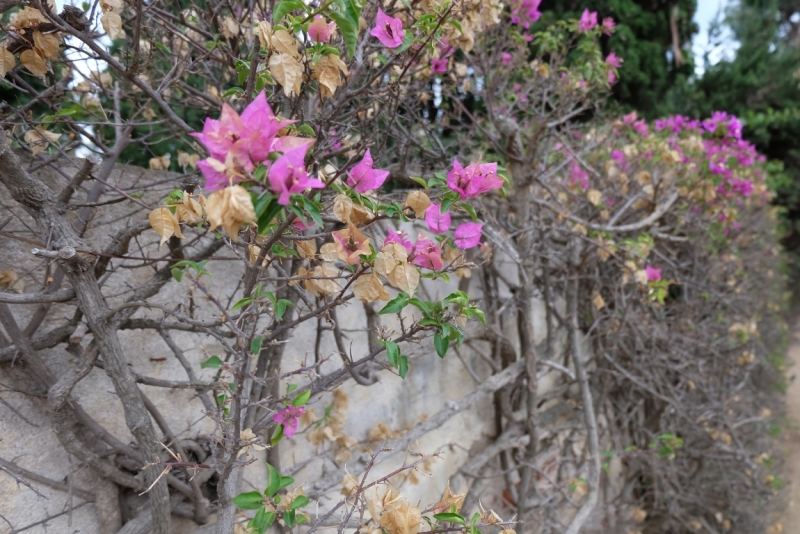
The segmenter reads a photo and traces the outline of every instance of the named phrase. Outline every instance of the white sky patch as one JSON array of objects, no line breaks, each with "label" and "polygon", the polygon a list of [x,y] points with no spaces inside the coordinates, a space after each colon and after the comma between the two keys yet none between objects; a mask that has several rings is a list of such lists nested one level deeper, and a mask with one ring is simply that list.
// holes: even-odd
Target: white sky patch
[{"label": "white sky patch", "polygon": [[[730,29],[724,26],[725,10],[732,4],[734,0],[698,0],[694,21],[699,25],[699,32],[693,37],[692,50],[695,57],[695,73],[697,77],[702,76],[708,66],[714,65],[723,60],[730,60],[734,58],[739,45],[735,40]],[[715,22],[719,24],[715,32],[711,34],[712,26]]]}]

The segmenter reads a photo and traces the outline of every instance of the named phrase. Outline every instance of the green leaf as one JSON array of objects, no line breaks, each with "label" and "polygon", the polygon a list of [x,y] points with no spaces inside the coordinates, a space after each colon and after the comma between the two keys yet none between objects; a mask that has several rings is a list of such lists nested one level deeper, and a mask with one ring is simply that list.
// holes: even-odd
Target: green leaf
[{"label": "green leaf", "polygon": [[288,384],[287,387],[287,394],[297,389],[298,385],[296,384]]},{"label": "green leaf", "polygon": [[448,338],[444,336],[440,333],[436,333],[434,337],[434,343],[435,349],[440,358],[443,358],[445,355],[449,346],[449,342]]},{"label": "green leaf", "polygon": [[200,363],[200,367],[204,369],[207,368],[211,368],[216,369],[222,366],[223,362],[218,356],[214,355],[205,361]]},{"label": "green leaf", "polygon": [[291,477],[287,476],[281,476],[280,478],[280,482],[279,489],[283,489],[283,488],[287,487],[295,482],[295,479]]},{"label": "green leaf", "polygon": [[310,389],[301,393],[296,397],[292,400],[292,406],[297,407],[303,406],[307,403],[309,399],[311,394],[311,390]]},{"label": "green leaf", "polygon": [[171,273],[173,277],[177,282],[181,282],[181,281],[183,274],[183,270],[179,268],[171,268]]},{"label": "green leaf", "polygon": [[431,315],[431,308],[429,303],[422,301],[418,298],[412,298],[408,300],[408,304],[413,305],[419,309],[427,316]]},{"label": "green leaf", "polygon": [[404,308],[408,305],[408,294],[402,293],[395,298],[391,300],[379,311],[379,315],[391,314],[395,314],[400,312]]},{"label": "green leaf", "polygon": [[255,529],[258,534],[264,534],[270,527],[276,517],[276,513],[271,511],[267,512],[266,508],[261,508],[256,514],[256,516],[247,524],[251,527]]},{"label": "green leaf", "polygon": [[283,208],[283,206],[277,203],[277,198],[270,196],[271,198],[268,204],[261,215],[258,215],[258,226],[259,234],[262,235],[266,232],[273,219],[280,213]]},{"label": "green leaf", "polygon": [[266,488],[265,493],[268,497],[274,496],[280,488],[281,477],[277,470],[270,464],[265,462],[268,472],[268,483]]},{"label": "green leaf", "polygon": [[294,499],[290,505],[290,510],[294,511],[309,504],[311,500],[307,496],[303,495],[299,495]]},{"label": "green leaf", "polygon": [[275,304],[275,318],[278,323],[282,319],[286,312],[287,306],[292,306],[295,304],[291,301],[286,299],[279,299]]},{"label": "green leaf", "polygon": [[294,525],[296,514],[294,510],[289,511],[283,513],[283,519],[287,527],[292,528]]},{"label": "green leaf", "polygon": [[165,45],[161,43],[154,43],[153,45],[156,49],[166,53],[169,54],[171,53],[171,50]]},{"label": "green leaf", "polygon": [[418,184],[423,188],[427,188],[427,184],[423,178],[419,177],[410,177],[411,180]]},{"label": "green leaf", "polygon": [[253,354],[260,354],[261,349],[263,341],[263,337],[259,336],[252,339],[251,342],[250,347],[252,355]]},{"label": "green leaf", "polygon": [[396,368],[398,367],[398,357],[400,353],[398,345],[392,341],[386,341],[385,344],[386,349],[387,359],[392,366]]},{"label": "green leaf", "polygon": [[316,138],[316,134],[311,126],[307,124],[304,124],[297,127],[297,130],[303,133],[304,133],[310,137]]},{"label": "green leaf", "polygon": [[304,9],[305,6],[301,0],[281,0],[275,7],[273,11],[273,23],[277,23],[281,21],[284,17],[284,16],[292,11],[299,9]]},{"label": "green leaf", "polygon": [[244,94],[244,90],[239,87],[234,87],[225,91],[222,96],[223,98],[227,98],[234,95],[239,95]]},{"label": "green leaf", "polygon": [[344,14],[331,11],[329,15],[336,23],[343,37],[348,50],[348,54],[352,58],[355,54],[358,41],[358,26],[353,24]]},{"label": "green leaf", "polygon": [[460,206],[462,208],[468,213],[474,222],[477,222],[478,220],[477,214],[473,206],[467,203],[461,203]]},{"label": "green leaf", "polygon": [[245,510],[252,510],[262,508],[264,496],[259,491],[251,491],[253,492],[240,493],[232,499],[233,504],[239,508]]},{"label": "green leaf", "polygon": [[408,359],[405,355],[401,355],[398,359],[398,363],[397,367],[399,376],[403,379],[405,378],[409,370]]},{"label": "green leaf", "polygon": [[403,42],[400,47],[395,50],[395,54],[400,54],[406,50],[413,44],[414,38],[411,32],[407,32],[404,38]]},{"label": "green leaf", "polygon": [[434,517],[436,520],[441,521],[455,523],[462,525],[466,525],[466,522],[464,518],[458,514],[454,513],[442,513],[438,514],[435,514]]},{"label": "green leaf", "polygon": [[251,297],[241,299],[232,306],[231,311],[235,311],[236,310],[252,303],[254,299]]}]

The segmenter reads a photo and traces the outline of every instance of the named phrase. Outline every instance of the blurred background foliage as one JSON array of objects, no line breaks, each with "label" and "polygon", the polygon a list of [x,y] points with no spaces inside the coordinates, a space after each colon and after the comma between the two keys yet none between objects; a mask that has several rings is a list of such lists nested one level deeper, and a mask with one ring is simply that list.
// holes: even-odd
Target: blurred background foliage
[{"label": "blurred background foliage", "polygon": [[708,57],[695,57],[691,42],[699,37],[699,27],[693,20],[698,7],[698,0],[543,0],[541,24],[577,16],[586,8],[599,11],[600,17],[613,17],[618,23],[617,32],[604,43],[606,53],[614,52],[624,59],[619,82],[614,86],[613,95],[620,112],[634,111],[651,120],[675,113],[701,119],[718,110],[736,114],[744,122],[744,136],[771,160],[771,185],[776,194],[775,202],[782,210],[785,225],[783,242],[796,258],[800,255],[800,2],[796,0],[730,0],[709,30],[709,45],[724,47],[727,53],[711,63]]}]

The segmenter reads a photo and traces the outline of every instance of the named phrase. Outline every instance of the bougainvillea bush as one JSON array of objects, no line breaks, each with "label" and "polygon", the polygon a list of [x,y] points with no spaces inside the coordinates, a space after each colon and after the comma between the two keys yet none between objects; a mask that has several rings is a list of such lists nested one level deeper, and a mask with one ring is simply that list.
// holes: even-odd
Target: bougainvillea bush
[{"label": "bougainvillea bush", "polygon": [[[757,531],[771,520],[764,510],[781,481],[769,444],[777,370],[767,358],[776,345],[782,278],[762,159],[742,137],[738,119],[719,113],[701,122],[674,116],[649,125],[635,116],[607,117],[602,104],[624,60],[604,45],[620,22],[588,9],[577,19],[541,27],[537,1],[436,0],[229,3],[172,6],[105,0],[58,13],[42,2],[5,2],[0,68],[12,99],[2,109],[6,134],[0,141],[0,178],[14,199],[1,239],[33,246],[31,268],[10,264],[0,274],[0,358],[17,394],[31,398],[71,458],[97,475],[97,485],[148,499],[145,512],[125,521],[167,534],[174,514],[220,534],[336,528],[403,534],[423,532],[568,532],[624,528],[631,532]],[[464,395],[402,433],[376,432],[363,442],[343,434],[341,415],[348,388],[368,388],[377,399],[385,376],[416,377],[411,347],[422,347],[430,358],[460,358],[476,382]],[[462,466],[438,503],[416,503],[405,496],[396,479],[424,471],[440,451],[422,452],[417,441],[481,401],[494,412],[493,435]],[[109,375],[134,443],[125,443],[81,408],[80,383],[96,367]],[[148,377],[131,369],[122,333],[134,330],[156,336],[187,375],[179,380]],[[177,436],[166,416],[176,407],[154,402],[138,385],[195,391],[211,435]],[[284,467],[303,438],[318,448],[321,467],[310,480],[294,480],[306,462]],[[81,489],[113,533],[124,521],[114,504]],[[4,458],[6,472],[72,494],[72,486],[28,471]],[[354,352],[344,327],[346,313],[364,318],[364,353]],[[241,472],[265,454],[264,487],[251,488]],[[397,470],[377,476],[372,467],[396,452],[408,456]],[[194,364],[185,354],[211,341],[220,349]],[[293,336],[315,337],[314,354],[298,355]],[[461,357],[467,349],[483,361],[480,378]],[[310,407],[332,391],[334,400],[323,413]],[[45,167],[61,180],[46,185],[36,176]],[[124,161],[150,168],[115,175]],[[102,233],[109,213],[120,229]],[[479,504],[490,497],[503,506],[496,511]]]}]

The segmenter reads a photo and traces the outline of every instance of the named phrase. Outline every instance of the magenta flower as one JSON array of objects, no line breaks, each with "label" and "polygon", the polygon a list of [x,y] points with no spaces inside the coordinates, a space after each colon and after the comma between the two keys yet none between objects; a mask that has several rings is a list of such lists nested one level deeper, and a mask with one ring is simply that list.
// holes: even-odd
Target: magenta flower
[{"label": "magenta flower", "polygon": [[304,412],[304,406],[297,407],[291,406],[273,415],[273,420],[280,424],[282,424],[284,428],[284,435],[291,438],[296,433],[298,426],[298,420]]},{"label": "magenta flower", "polygon": [[584,191],[589,189],[589,182],[588,175],[584,169],[577,163],[573,165],[570,175],[569,185],[579,185]]},{"label": "magenta flower", "polygon": [[647,276],[648,282],[655,282],[661,280],[661,269],[654,268],[648,265],[645,270]]},{"label": "magenta flower", "polygon": [[625,157],[624,153],[620,150],[613,150],[611,153],[611,158],[619,163],[623,163],[625,159]]},{"label": "magenta flower", "polygon": [[396,17],[390,17],[384,13],[382,9],[379,8],[376,20],[376,24],[369,34],[375,37],[385,46],[389,48],[396,48],[401,45],[405,36],[402,21]]},{"label": "magenta flower", "polygon": [[308,34],[312,41],[319,43],[327,42],[335,30],[336,26],[334,22],[328,23],[325,22],[325,18],[321,15],[316,15],[313,22],[308,26]]},{"label": "magenta flower", "polygon": [[597,12],[589,12],[589,10],[585,9],[581,17],[578,28],[579,32],[584,33],[589,31],[596,27],[597,23]]},{"label": "magenta flower", "polygon": [[536,21],[541,17],[541,12],[538,10],[541,0],[516,0],[512,5],[511,20],[512,24],[518,25],[522,24],[525,29],[529,28],[531,23]]},{"label": "magenta flower", "polygon": [[605,17],[602,22],[602,29],[603,33],[609,36],[613,33],[616,25],[615,21],[610,17]]},{"label": "magenta flower", "polygon": [[501,55],[501,63],[506,66],[510,64],[512,60],[512,56],[511,54],[506,52],[502,52]]},{"label": "magenta flower", "polygon": [[390,173],[388,170],[373,169],[373,160],[369,149],[367,149],[363,159],[350,170],[347,184],[352,187],[358,192],[362,194],[381,187]]},{"label": "magenta flower", "polygon": [[[211,157],[198,164],[207,180],[206,189],[217,190],[230,184],[232,175],[240,176],[245,172],[253,172],[255,164],[267,160],[277,133],[292,121],[279,121],[271,109],[262,91],[246,108],[240,117],[228,104],[224,104],[219,121],[208,117],[205,122],[203,132],[191,134],[207,147]],[[220,165],[211,160],[224,163],[228,170],[238,169],[242,172],[223,173]]]},{"label": "magenta flower", "polygon": [[408,240],[404,238],[405,233],[401,230],[400,232],[395,232],[390,228],[388,232],[387,238],[384,240],[383,247],[393,243],[402,245],[410,254],[413,249],[412,243]]},{"label": "magenta flower", "polygon": [[504,181],[497,173],[497,163],[485,164],[477,162],[470,165],[465,168],[454,158],[453,169],[447,174],[447,184],[450,189],[459,193],[462,200],[476,197],[491,190],[500,188],[504,185]]},{"label": "magenta flower", "polygon": [[482,223],[467,222],[460,225],[455,231],[455,243],[459,248],[464,249],[472,248],[480,244],[480,240],[482,236]]},{"label": "magenta flower", "polygon": [[613,84],[616,80],[617,76],[616,72],[612,69],[617,69],[621,67],[622,63],[622,59],[617,56],[612,52],[606,57],[605,62],[610,68],[608,72],[608,77],[607,79],[609,84]]},{"label": "magenta flower", "polygon": [[449,212],[443,213],[441,211],[441,204],[432,203],[427,209],[425,213],[425,220],[430,231],[439,234],[445,233],[451,227],[451,216]]},{"label": "magenta flower", "polygon": [[448,64],[448,59],[431,59],[431,74],[442,74],[447,72]]},{"label": "magenta flower", "polygon": [[273,163],[269,170],[269,180],[272,190],[279,195],[278,203],[282,205],[289,205],[290,195],[300,193],[309,188],[324,188],[325,184],[317,179],[310,179],[307,174],[304,159],[309,145],[304,145],[286,152]]},{"label": "magenta flower", "polygon": [[411,263],[415,265],[433,270],[441,270],[444,265],[440,248],[431,240],[424,235],[420,233],[418,239],[414,245],[411,253],[408,258]]}]

